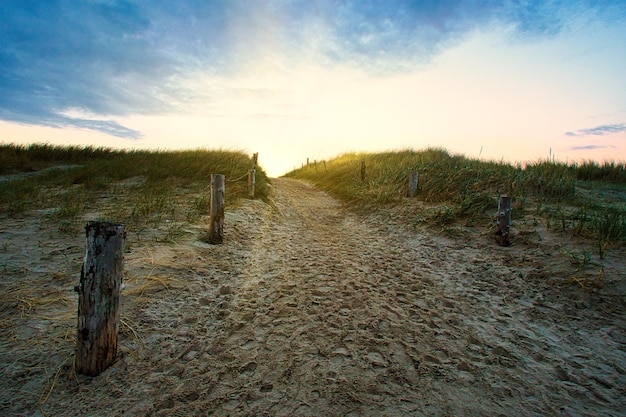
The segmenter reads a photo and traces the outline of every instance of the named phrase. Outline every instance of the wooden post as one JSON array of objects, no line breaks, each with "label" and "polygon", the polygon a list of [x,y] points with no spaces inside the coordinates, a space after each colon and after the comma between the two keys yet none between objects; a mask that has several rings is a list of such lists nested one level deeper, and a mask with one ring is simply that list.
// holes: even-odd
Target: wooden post
[{"label": "wooden post", "polygon": [[362,159],[361,162],[361,180],[364,181],[366,176],[366,166],[365,159]]},{"label": "wooden post", "polygon": [[125,225],[105,222],[89,222],[86,226],[86,253],[81,271],[80,282],[75,289],[78,294],[78,312],[77,341],[75,359],[75,368],[77,373],[92,376],[97,376],[115,362],[117,351],[117,339],[119,323],[119,299],[123,273],[123,262],[125,239]]},{"label": "wooden post", "polygon": [[258,153],[259,152],[253,154],[253,156],[252,161],[253,159],[253,168],[254,170],[257,166],[258,160]]},{"label": "wooden post", "polygon": [[249,198],[254,198],[255,196],[255,174],[256,170],[251,168],[248,172],[248,192]]},{"label": "wooden post", "polygon": [[409,174],[409,189],[408,196],[410,197],[414,197],[417,195],[418,187],[418,172],[413,170],[411,170]]},{"label": "wooden post", "polygon": [[211,192],[210,207],[209,230],[208,243],[213,244],[219,244],[223,243],[224,215],[225,187],[225,176],[221,174],[211,174]]},{"label": "wooden post", "polygon": [[511,222],[511,198],[506,196],[501,196],[499,202],[498,209],[498,213],[497,217],[495,239],[498,244],[502,246],[510,246],[509,235],[509,230]]},{"label": "wooden post", "polygon": [[306,164],[308,168],[309,165],[309,159],[307,156],[307,161]]}]

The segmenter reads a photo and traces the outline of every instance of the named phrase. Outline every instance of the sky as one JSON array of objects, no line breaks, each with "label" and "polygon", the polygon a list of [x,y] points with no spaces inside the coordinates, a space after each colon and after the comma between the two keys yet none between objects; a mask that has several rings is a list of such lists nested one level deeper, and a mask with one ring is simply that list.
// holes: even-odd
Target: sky
[{"label": "sky", "polygon": [[225,149],[259,153],[259,164],[273,177],[299,167],[306,159],[325,160],[346,152],[371,152],[438,147],[473,158],[523,163],[552,158],[569,163],[583,160],[626,161],[626,4],[625,0],[572,1],[530,0],[378,0],[0,0],[0,143],[104,146],[125,149]]}]

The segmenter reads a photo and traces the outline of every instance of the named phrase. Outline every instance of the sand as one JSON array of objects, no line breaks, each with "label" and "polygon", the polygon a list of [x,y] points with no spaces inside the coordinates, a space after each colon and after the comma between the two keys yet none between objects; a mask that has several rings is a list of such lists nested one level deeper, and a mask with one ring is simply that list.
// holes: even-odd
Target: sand
[{"label": "sand", "polygon": [[577,262],[578,242],[548,233],[540,221],[516,222],[511,247],[496,246],[490,227],[453,229],[442,233],[411,221],[412,201],[390,211],[360,215],[345,210],[337,201],[301,181],[275,178],[271,204],[250,200],[227,212],[224,245],[208,245],[199,240],[207,219],[183,226],[186,234],[175,243],[160,243],[147,238],[135,238],[126,253],[119,342],[119,360],[97,378],[76,375],[72,367],[76,328],[76,286],[84,250],[83,237],[58,233],[37,211],[0,222],[0,344],[0,415],[47,416],[112,416],[542,416],[546,415],[621,416],[626,408],[626,331],[624,250],[615,247],[604,262]]}]

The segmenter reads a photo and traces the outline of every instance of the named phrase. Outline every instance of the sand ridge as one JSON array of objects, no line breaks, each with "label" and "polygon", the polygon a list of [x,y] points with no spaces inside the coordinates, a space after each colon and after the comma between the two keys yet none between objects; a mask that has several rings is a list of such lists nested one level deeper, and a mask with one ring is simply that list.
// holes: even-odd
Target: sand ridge
[{"label": "sand ridge", "polygon": [[[227,214],[225,243],[214,247],[196,240],[202,225],[188,225],[192,238],[177,244],[136,244],[126,256],[119,362],[94,379],[74,375],[71,368],[72,315],[54,323],[22,314],[34,330],[16,318],[2,327],[3,389],[0,407],[11,415],[144,415],[163,416],[218,415],[347,416],[620,415],[626,407],[626,332],[623,298],[611,303],[592,291],[567,294],[546,284],[546,275],[558,272],[550,249],[521,245],[501,249],[484,235],[458,239],[444,237],[377,213],[362,216],[350,212],[326,194],[301,181],[274,178],[271,204],[251,200]],[[35,274],[36,267],[19,266],[20,254],[5,255],[13,276]],[[58,276],[49,286],[61,293],[71,278],[41,266],[41,276]],[[72,254],[62,268],[80,257],[80,244],[66,244]],[[51,326],[64,326],[67,334],[63,339],[49,337]],[[44,341],[38,347],[28,344],[25,332]],[[14,313],[18,305],[2,305],[2,315]],[[53,354],[45,359],[39,357],[47,348]],[[20,230],[33,232],[31,225]],[[55,311],[64,311],[58,302]]]}]

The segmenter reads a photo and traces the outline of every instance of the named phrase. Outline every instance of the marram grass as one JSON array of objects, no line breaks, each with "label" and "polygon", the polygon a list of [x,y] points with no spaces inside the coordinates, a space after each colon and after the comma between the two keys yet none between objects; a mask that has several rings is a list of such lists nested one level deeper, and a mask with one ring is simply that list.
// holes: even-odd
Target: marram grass
[{"label": "marram grass", "polygon": [[[170,240],[180,234],[180,222],[194,220],[209,212],[210,174],[225,174],[227,183],[226,207],[235,205],[248,195],[246,174],[253,164],[251,156],[239,151],[202,149],[181,151],[128,151],[86,147],[66,147],[47,145],[0,145],[0,166],[2,170],[0,180],[0,216],[13,216],[31,210],[43,210],[50,213],[50,220],[58,223],[61,231],[74,232],[84,226],[81,218],[87,213],[100,212],[101,220],[123,222],[135,233],[158,229],[158,239]],[[268,178],[263,170],[257,166],[255,188],[257,198],[268,199]]]},{"label": "marram grass", "polygon": [[[431,148],[420,151],[409,150],[379,153],[346,153],[328,161],[313,163],[288,173],[287,177],[304,179],[329,193],[351,207],[366,210],[400,203],[408,195],[408,174],[412,169],[419,173],[418,199],[431,206],[415,216],[437,225],[447,224],[456,220],[464,220],[469,223],[480,222],[492,223],[499,196],[508,195],[516,202],[516,209],[523,212],[531,201],[536,202],[539,214],[545,216],[549,225],[579,236],[586,236],[602,242],[618,243],[626,240],[626,171],[623,163],[608,162],[601,164],[590,162],[579,164],[568,164],[546,161],[515,165],[471,159],[461,155],[454,155],[441,148]],[[365,176],[362,178],[362,164],[365,164]],[[582,185],[591,191],[585,194]]]}]

